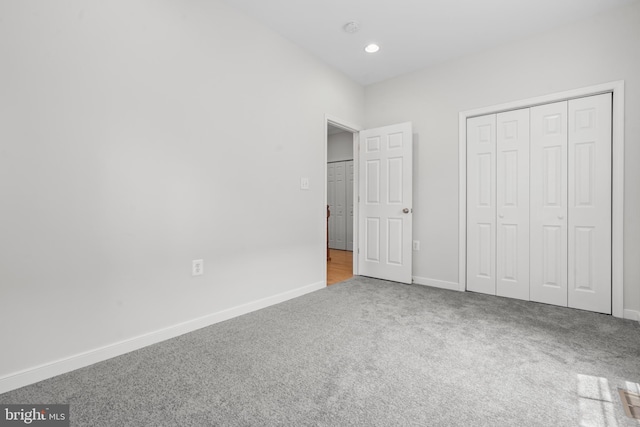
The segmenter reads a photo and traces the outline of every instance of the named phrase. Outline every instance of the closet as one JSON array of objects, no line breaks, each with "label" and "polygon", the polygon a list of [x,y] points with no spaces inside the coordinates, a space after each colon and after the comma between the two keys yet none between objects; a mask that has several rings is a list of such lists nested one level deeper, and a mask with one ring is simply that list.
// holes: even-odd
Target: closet
[{"label": "closet", "polygon": [[597,95],[467,119],[467,290],[489,294],[607,313],[611,313],[611,132],[612,93]]},{"label": "closet", "polygon": [[330,215],[329,220],[329,248],[334,249],[353,251],[353,204],[354,164],[353,160],[332,162],[327,164],[327,202],[329,206]]}]

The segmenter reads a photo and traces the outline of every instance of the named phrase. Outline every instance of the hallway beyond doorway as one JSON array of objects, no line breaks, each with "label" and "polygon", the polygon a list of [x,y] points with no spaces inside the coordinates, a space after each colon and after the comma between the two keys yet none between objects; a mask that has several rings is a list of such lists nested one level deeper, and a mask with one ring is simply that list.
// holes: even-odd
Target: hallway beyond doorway
[{"label": "hallway beyond doorway", "polygon": [[349,251],[330,249],[330,254],[331,260],[327,262],[327,286],[349,279],[353,276],[353,252]]}]

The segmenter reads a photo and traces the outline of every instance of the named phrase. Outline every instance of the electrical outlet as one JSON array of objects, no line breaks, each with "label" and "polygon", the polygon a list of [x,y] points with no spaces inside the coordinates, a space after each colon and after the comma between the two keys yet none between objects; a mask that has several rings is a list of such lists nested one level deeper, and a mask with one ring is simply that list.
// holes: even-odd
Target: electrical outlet
[{"label": "electrical outlet", "polygon": [[308,190],[310,187],[309,178],[307,177],[301,177],[300,182],[300,188],[303,190]]},{"label": "electrical outlet", "polygon": [[204,273],[203,260],[201,259],[197,259],[199,260],[192,260],[192,276],[196,276],[203,275]]},{"label": "electrical outlet", "polygon": [[420,241],[414,240],[413,243],[413,250],[415,251],[419,251],[420,249]]}]

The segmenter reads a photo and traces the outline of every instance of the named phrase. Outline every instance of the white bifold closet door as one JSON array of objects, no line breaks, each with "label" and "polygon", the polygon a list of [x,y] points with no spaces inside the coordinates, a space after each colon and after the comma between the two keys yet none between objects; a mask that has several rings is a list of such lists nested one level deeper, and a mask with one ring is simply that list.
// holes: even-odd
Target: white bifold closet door
[{"label": "white bifold closet door", "polygon": [[581,309],[611,314],[612,260],[612,220],[611,216],[612,196],[612,93],[606,93],[601,95],[569,101],[568,108],[570,121],[568,155],[569,171],[568,182],[569,190],[568,271],[568,306]]},{"label": "white bifold closet door", "polygon": [[497,171],[496,178],[497,192],[497,222],[496,295],[525,300],[529,299],[529,159],[529,112],[527,108],[513,111],[497,114],[497,151],[496,155]]},{"label": "white bifold closet door", "polygon": [[598,95],[531,108],[532,148],[531,203],[532,207],[531,252],[531,300],[604,313],[611,313],[611,136],[612,93]]},{"label": "white bifold closet door", "polygon": [[531,284],[530,295],[532,301],[542,302],[556,305],[567,306],[568,296],[567,291],[568,273],[567,269],[568,249],[567,221],[568,213],[568,184],[567,137],[568,133],[567,102],[563,101],[531,108],[531,212],[531,266]]},{"label": "white bifold closet door", "polygon": [[346,175],[346,249],[349,251],[353,251],[353,246],[354,204],[354,164],[353,160],[345,161]]},{"label": "white bifold closet door", "polygon": [[333,249],[353,251],[353,160],[349,161],[340,161],[327,164],[327,202],[330,211],[329,226],[329,247]]},{"label": "white bifold closet door", "polygon": [[330,213],[329,222],[329,247],[333,249],[346,250],[346,203],[345,162],[335,162],[327,165],[327,174],[328,178],[327,189],[327,196]]},{"label": "white bifold closet door", "polygon": [[496,170],[495,162],[496,152],[496,114],[468,119],[467,126],[467,275],[467,290],[480,293],[495,294],[496,290],[496,198],[495,194]]},{"label": "white bifold closet door", "polygon": [[467,128],[467,290],[547,303],[611,314],[611,116],[612,94],[594,96],[468,119]]},{"label": "white bifold closet door", "polygon": [[529,109],[524,109],[469,119],[467,127],[468,153],[468,255],[467,288],[472,291],[528,300],[529,294]]}]

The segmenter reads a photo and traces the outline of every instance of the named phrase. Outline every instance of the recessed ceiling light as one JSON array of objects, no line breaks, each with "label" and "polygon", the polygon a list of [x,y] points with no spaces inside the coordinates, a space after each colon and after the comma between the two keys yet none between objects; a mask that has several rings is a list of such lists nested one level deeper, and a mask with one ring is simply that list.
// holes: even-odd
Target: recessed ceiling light
[{"label": "recessed ceiling light", "polygon": [[364,50],[368,53],[375,53],[379,51],[380,49],[380,48],[377,44],[373,43],[368,45],[367,45]]}]

